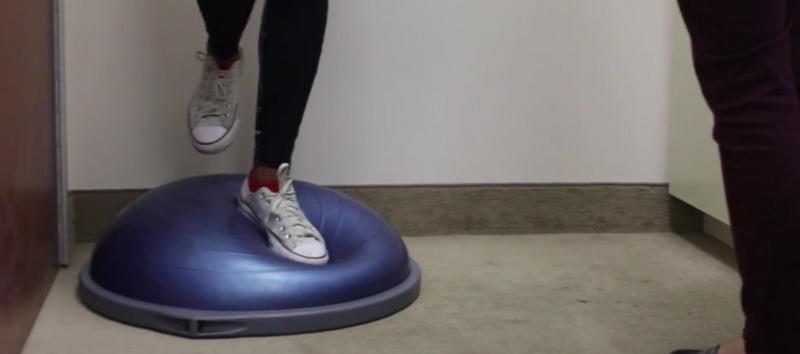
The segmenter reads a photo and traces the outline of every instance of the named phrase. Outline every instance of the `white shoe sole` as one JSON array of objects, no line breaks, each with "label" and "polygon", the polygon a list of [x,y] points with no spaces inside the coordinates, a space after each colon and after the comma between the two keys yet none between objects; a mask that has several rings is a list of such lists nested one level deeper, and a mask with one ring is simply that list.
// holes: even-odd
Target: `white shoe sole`
[{"label": "white shoe sole", "polygon": [[323,265],[328,263],[329,259],[328,255],[320,258],[314,258],[304,257],[293,252],[287,248],[281,243],[279,238],[271,232],[263,228],[259,219],[252,211],[248,205],[239,198],[237,198],[238,209],[250,220],[258,226],[269,238],[269,246],[271,250],[280,256],[293,261],[313,265]]},{"label": "white shoe sole", "polygon": [[218,140],[212,143],[201,143],[196,140],[192,134],[191,126],[187,124],[189,133],[190,140],[194,148],[199,152],[205,154],[217,154],[227,149],[233,141],[238,130],[239,124],[239,119],[236,117],[233,124],[226,134]]}]

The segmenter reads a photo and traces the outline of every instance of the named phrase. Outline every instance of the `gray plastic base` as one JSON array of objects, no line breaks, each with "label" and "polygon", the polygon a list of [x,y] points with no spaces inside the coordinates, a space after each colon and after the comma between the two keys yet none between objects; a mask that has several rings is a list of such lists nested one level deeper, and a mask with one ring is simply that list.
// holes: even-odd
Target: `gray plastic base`
[{"label": "gray plastic base", "polygon": [[369,297],[349,302],[325,306],[296,309],[268,311],[213,311],[164,306],[145,302],[125,297],[103,289],[90,278],[89,264],[83,268],[80,275],[79,297],[86,306],[105,316],[128,324],[186,337],[195,338],[206,338],[279,335],[321,331],[351,326],[383,318],[401,310],[410,305],[419,296],[421,272],[418,265],[410,259],[410,273],[407,279],[393,288]]}]

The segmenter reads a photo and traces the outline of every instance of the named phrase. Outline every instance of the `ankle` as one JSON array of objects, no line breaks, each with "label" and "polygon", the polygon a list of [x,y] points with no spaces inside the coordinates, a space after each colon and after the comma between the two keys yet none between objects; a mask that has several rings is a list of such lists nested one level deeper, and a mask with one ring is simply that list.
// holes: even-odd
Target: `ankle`
[{"label": "ankle", "polygon": [[278,180],[277,173],[277,169],[269,166],[261,165],[254,165],[249,172],[249,176],[256,181],[264,183],[274,182]]},{"label": "ankle", "polygon": [[277,170],[274,168],[266,166],[254,166],[251,170],[248,176],[248,182],[251,192],[254,192],[259,189],[265,187],[273,192],[277,192],[279,188],[279,184],[277,176]]},{"label": "ankle", "polygon": [[207,53],[211,55],[214,59],[219,69],[224,70],[229,70],[237,60],[239,60],[241,56],[241,51],[237,49],[236,51],[224,50],[220,50],[216,49],[208,42],[206,48]]},{"label": "ankle", "polygon": [[720,347],[719,354],[746,354],[745,343],[743,340],[736,340],[725,344]]},{"label": "ankle", "polygon": [[225,58],[215,57],[215,59],[217,66],[220,70],[226,71],[231,69],[235,63],[237,61],[240,59],[240,55],[238,52],[232,56]]}]

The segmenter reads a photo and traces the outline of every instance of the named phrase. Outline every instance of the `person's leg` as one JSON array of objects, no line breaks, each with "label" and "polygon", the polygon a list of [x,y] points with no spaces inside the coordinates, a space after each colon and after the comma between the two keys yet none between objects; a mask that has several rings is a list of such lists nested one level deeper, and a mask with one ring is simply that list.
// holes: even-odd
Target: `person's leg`
[{"label": "person's leg", "polygon": [[267,0],[265,5],[260,36],[260,69],[256,130],[256,140],[253,166],[246,181],[242,186],[239,198],[240,209],[263,229],[273,252],[292,260],[305,263],[319,265],[327,263],[329,258],[324,239],[320,233],[307,218],[297,200],[289,170],[289,163],[319,63],[327,21],[328,0]]},{"label": "person's leg", "polygon": [[255,0],[197,0],[200,9],[205,23],[208,36],[208,51],[212,54],[220,61],[227,61],[239,54],[239,45],[242,34],[246,26],[254,4]]},{"label": "person's leg", "polygon": [[280,164],[290,162],[294,146],[319,64],[327,22],[328,0],[267,0],[264,10],[260,38],[260,59],[261,69],[259,82],[254,165],[251,175],[255,180],[262,182],[272,182],[276,180],[275,171]]},{"label": "person's leg", "polygon": [[800,1],[794,0],[790,0],[788,3],[789,19],[791,27],[790,39],[792,44],[792,52],[793,70],[795,77],[795,85],[798,92],[800,93]]},{"label": "person's leg", "polygon": [[214,154],[225,150],[232,143],[238,129],[238,94],[243,62],[239,47],[242,34],[245,28],[255,0],[197,0],[203,17],[208,35],[207,46],[207,53],[201,56],[203,63],[200,81],[189,104],[187,119],[192,144],[198,152],[208,154]]},{"label": "person's leg", "polygon": [[[715,115],[714,136],[719,145],[725,185],[739,265],[743,281],[742,300],[746,321],[744,336],[748,354],[781,353],[794,352],[800,309],[800,279],[795,276],[800,270],[800,193],[800,104],[795,87],[788,30],[787,0],[678,0],[692,39],[695,67],[705,97]],[[723,352],[734,352],[729,348],[723,348]]]}]

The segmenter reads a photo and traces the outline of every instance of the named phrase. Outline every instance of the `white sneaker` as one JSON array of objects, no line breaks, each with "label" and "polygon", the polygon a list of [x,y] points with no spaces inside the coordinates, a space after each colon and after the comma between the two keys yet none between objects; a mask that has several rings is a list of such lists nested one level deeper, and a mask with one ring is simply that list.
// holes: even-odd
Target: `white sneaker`
[{"label": "white sneaker", "polygon": [[239,86],[242,69],[242,54],[240,50],[239,57],[232,65],[229,70],[222,70],[218,67],[216,59],[210,54],[198,53],[198,59],[203,60],[202,78],[191,100],[188,110],[188,125],[193,146],[201,153],[212,154],[223,151],[231,144],[238,128],[239,123],[237,117]]},{"label": "white sneaker", "polygon": [[279,191],[275,194],[265,187],[251,193],[247,179],[242,185],[239,197],[239,207],[242,212],[259,226],[269,238],[271,249],[276,253],[286,258],[299,262],[316,265],[321,265],[327,263],[329,258],[324,239],[316,228],[310,223],[300,207],[293,187],[288,164],[284,163],[279,167],[278,172]]}]

